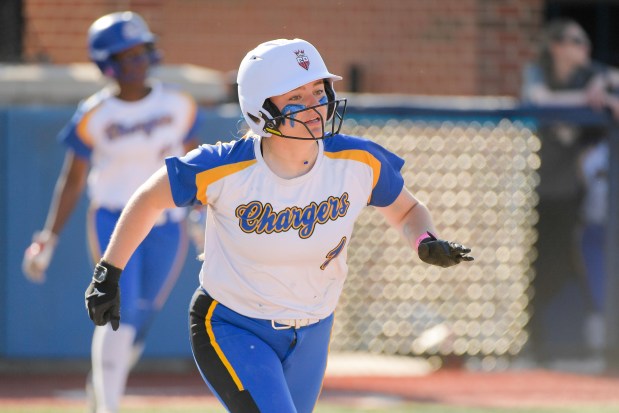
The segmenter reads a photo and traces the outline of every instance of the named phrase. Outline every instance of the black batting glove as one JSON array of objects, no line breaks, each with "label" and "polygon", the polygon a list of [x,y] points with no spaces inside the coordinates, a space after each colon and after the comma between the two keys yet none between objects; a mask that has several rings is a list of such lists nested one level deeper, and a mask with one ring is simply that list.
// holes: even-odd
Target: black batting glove
[{"label": "black batting glove", "polygon": [[424,238],[418,245],[418,255],[421,260],[429,264],[446,268],[456,265],[463,261],[473,261],[474,257],[467,255],[472,251],[461,244],[438,239],[432,234],[427,232],[428,237]]},{"label": "black batting glove", "polygon": [[92,280],[85,293],[85,303],[90,319],[98,326],[103,326],[109,322],[115,332],[119,327],[120,317],[120,292],[118,284],[122,270],[102,260],[95,267]]}]

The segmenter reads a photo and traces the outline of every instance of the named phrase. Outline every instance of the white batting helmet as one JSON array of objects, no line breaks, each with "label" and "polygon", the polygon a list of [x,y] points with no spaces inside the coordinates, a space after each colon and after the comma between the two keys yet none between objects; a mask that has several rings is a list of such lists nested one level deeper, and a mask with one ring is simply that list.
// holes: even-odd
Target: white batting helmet
[{"label": "white batting helmet", "polygon": [[334,109],[335,93],[332,86],[332,82],[343,78],[329,72],[321,56],[315,47],[307,41],[300,39],[279,39],[262,43],[245,56],[240,65],[237,78],[238,94],[241,110],[246,121],[253,132],[261,136],[268,136],[272,134],[264,130],[269,122],[269,128],[274,128],[275,122],[270,122],[281,114],[268,99],[288,92],[316,80],[325,79],[326,92],[329,102],[329,118],[333,113]]}]

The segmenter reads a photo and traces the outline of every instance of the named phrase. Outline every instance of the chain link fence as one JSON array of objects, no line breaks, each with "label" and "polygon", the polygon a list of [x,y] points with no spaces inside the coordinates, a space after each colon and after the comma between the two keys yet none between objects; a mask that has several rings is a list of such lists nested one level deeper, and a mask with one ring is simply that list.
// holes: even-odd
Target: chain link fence
[{"label": "chain link fence", "polygon": [[471,356],[479,360],[483,367],[491,369],[520,352],[527,341],[526,325],[529,319],[527,308],[530,296],[529,285],[533,276],[531,266],[534,259],[536,187],[538,178],[540,139],[523,122],[504,120],[482,122],[474,121],[419,121],[400,118],[364,117],[348,118],[343,129],[346,133],[371,138],[406,159],[403,174],[410,190],[429,207],[441,238],[458,241],[472,248],[475,262],[446,269],[423,264],[394,229],[390,228],[377,211],[368,207],[357,223],[349,250],[349,274],[342,298],[337,309],[331,350],[436,357],[451,355]]}]

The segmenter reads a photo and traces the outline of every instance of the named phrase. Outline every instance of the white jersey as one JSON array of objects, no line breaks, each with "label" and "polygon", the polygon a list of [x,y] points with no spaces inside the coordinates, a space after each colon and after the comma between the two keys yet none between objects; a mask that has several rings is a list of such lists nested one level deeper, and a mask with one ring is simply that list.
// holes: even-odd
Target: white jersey
[{"label": "white jersey", "polygon": [[205,258],[200,274],[200,285],[216,300],[243,315],[260,319],[325,318],[334,311],[347,275],[347,251],[356,218],[366,205],[387,206],[394,201],[404,186],[400,172],[403,160],[371,141],[342,134],[320,141],[317,162],[307,174],[293,179],[281,179],[270,170],[261,156],[259,136],[217,145],[203,145],[181,158],[168,158],[166,162],[174,200],[177,205],[203,204],[208,205],[205,245]]},{"label": "white jersey", "polygon": [[91,164],[87,189],[89,197],[94,205],[113,210],[121,210],[139,186],[157,170],[163,166],[164,160],[167,156],[179,156],[185,153],[183,142],[193,137],[198,121],[197,105],[191,96],[155,81],[150,93],[141,100],[133,102],[124,101],[115,97],[107,87],[81,103],[69,124],[61,132],[58,138],[72,148],[76,155],[90,160]]}]

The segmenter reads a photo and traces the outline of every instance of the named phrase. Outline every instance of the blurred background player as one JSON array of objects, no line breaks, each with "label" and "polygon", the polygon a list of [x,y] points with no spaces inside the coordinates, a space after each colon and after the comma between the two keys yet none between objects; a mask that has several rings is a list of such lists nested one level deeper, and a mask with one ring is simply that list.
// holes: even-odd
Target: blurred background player
[{"label": "blurred background player", "polygon": [[163,209],[175,206],[208,205],[204,259],[199,284],[190,306],[191,343],[196,364],[206,383],[229,411],[239,413],[266,412],[312,412],[322,387],[336,306],[347,274],[347,249],[355,222],[365,207],[372,204],[400,234],[425,263],[446,267],[473,260],[462,245],[437,239],[429,210],[406,189],[401,172],[404,160],[371,140],[339,134],[346,100],[337,99],[332,83],[342,78],[330,73],[315,47],[302,39],[277,39],[260,45],[245,56],[238,72],[238,91],[241,110],[251,130],[241,139],[217,145],[203,145],[182,157],[171,157],[131,198],[121,217],[85,295],[89,316],[98,325],[117,322],[121,309],[118,281],[127,261]]},{"label": "blurred background player", "polygon": [[[135,13],[126,11],[105,15],[94,22],[88,30],[89,56],[105,76],[114,81],[108,86],[79,104],[77,111],[57,137],[68,147],[43,230],[34,234],[32,244],[26,249],[23,261],[23,271],[32,282],[43,283],[60,233],[86,187],[90,201],[87,229],[91,258],[97,263],[108,243],[114,226],[131,195],[151,174],[162,166],[165,157],[179,155],[197,146],[196,132],[199,122],[197,103],[188,95],[148,77],[149,69],[161,59],[155,47],[155,37],[141,17]],[[126,265],[123,280],[123,322],[95,328],[92,341],[91,402],[92,410],[101,413],[117,412],[129,372],[141,355],[145,336],[154,316],[162,307],[175,283],[186,257],[187,239],[183,221],[186,212],[182,209],[172,208],[161,212],[154,226]]]}]

